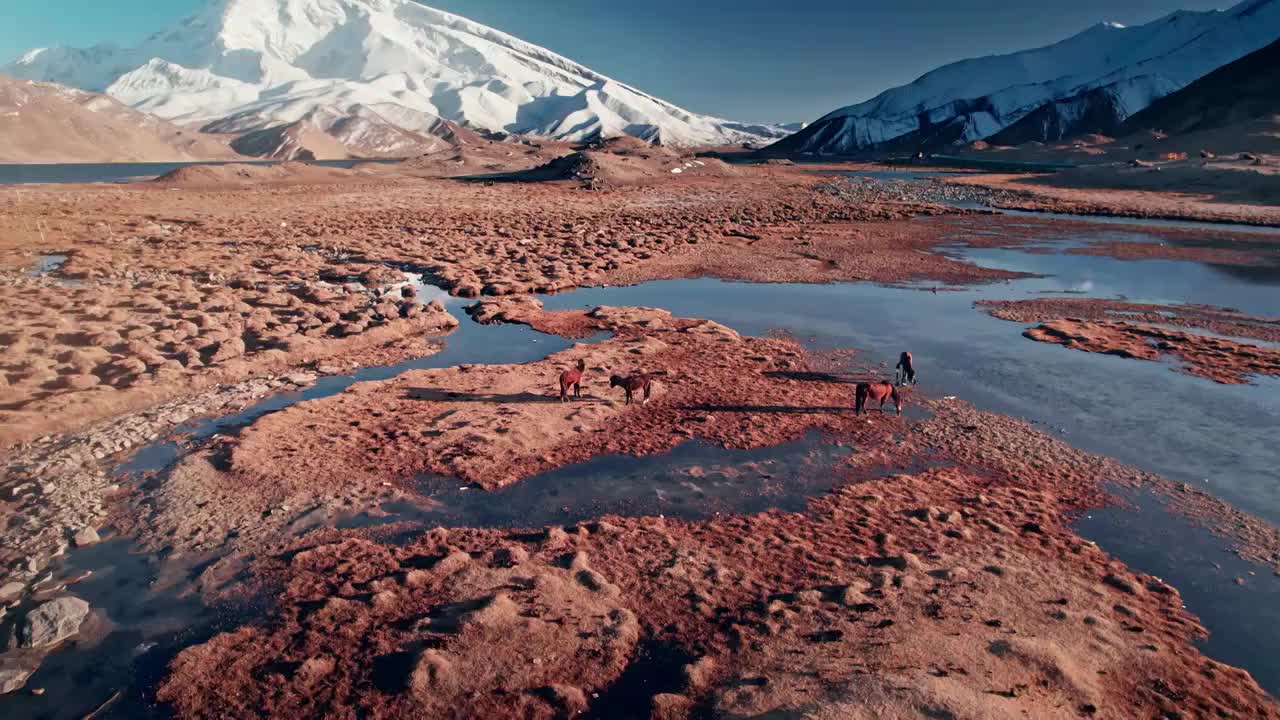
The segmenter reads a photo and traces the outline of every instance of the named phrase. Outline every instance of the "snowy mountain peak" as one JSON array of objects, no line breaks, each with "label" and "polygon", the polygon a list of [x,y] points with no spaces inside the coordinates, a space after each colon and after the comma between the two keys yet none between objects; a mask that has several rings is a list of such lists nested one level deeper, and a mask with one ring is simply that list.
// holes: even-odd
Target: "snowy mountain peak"
[{"label": "snowy mountain peak", "polygon": [[1215,69],[1263,47],[1280,36],[1280,0],[1248,0],[1229,9],[1199,12],[1179,11],[1143,25],[1128,27],[1115,23],[1100,23],[1052,45],[1015,53],[959,61],[928,72],[910,84],[888,90],[871,100],[836,110],[774,147],[789,152],[846,153],[875,148],[914,149],[993,138],[1000,142],[1054,140],[1080,132],[1108,132],[1132,114]]},{"label": "snowy mountain peak", "polygon": [[84,50],[59,48],[31,51],[2,70],[12,75],[104,92],[136,108],[176,122],[245,133],[295,123],[317,109],[346,116],[358,108],[379,108],[378,116],[393,123],[410,122],[406,132],[426,132],[442,119],[484,131],[541,135],[576,141],[627,134],[679,145],[752,143],[782,137],[786,131],[771,126],[743,125],[692,113],[639,91],[555,53],[467,19],[408,0],[212,0],[194,15],[129,50],[101,45]]}]

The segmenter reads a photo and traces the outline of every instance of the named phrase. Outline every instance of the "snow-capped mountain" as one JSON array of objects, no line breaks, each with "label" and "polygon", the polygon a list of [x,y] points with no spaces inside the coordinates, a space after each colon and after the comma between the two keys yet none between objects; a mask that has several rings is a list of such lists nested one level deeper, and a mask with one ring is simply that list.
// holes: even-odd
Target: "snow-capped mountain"
[{"label": "snow-capped mountain", "polygon": [[[677,145],[757,143],[786,135],[780,127],[741,124],[688,112],[554,53],[478,23],[407,0],[211,0],[203,10],[168,31],[155,34],[134,49],[103,45],[87,49],[49,48],[30,51],[0,72],[106,93],[133,107],[184,125],[196,125],[213,132],[247,133],[297,123],[321,114],[330,126],[334,116],[359,115],[352,122],[379,126],[377,135],[397,143],[405,140],[383,125],[419,135],[434,135],[443,119],[471,129],[579,141],[626,135]],[[389,154],[394,148],[370,146],[365,149]]]},{"label": "snow-capped mountain", "polygon": [[875,148],[918,148],[990,138],[1007,143],[1057,139],[1080,132],[1096,132],[1118,127],[1125,118],[1219,67],[1267,45],[1280,36],[1280,0],[1248,0],[1227,10],[1198,12],[1179,11],[1141,26],[1128,27],[1104,22],[1053,45],[1011,54],[964,60],[931,71],[910,84],[887,90],[873,99],[832,112],[771,148],[788,152],[846,153]]},{"label": "snow-capped mountain", "polygon": [[1278,118],[1272,123],[1280,127],[1280,38],[1266,47],[1218,69],[1176,92],[1159,100],[1127,120],[1121,131],[1129,133],[1155,128],[1172,135],[1221,128],[1269,116]]}]

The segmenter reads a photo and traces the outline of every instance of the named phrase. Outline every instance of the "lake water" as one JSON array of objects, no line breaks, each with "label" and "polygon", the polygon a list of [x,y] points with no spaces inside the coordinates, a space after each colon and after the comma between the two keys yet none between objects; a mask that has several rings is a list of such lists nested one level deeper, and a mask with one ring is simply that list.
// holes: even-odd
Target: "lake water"
[{"label": "lake water", "polygon": [[[0,164],[0,185],[28,184],[37,183],[60,184],[122,182],[151,179],[182,167],[192,166],[237,164],[266,165],[280,164],[279,161],[246,161],[195,162],[48,164]],[[370,160],[348,159],[317,161],[307,163],[319,166],[348,169],[358,164],[369,162],[399,162],[395,160]]]}]

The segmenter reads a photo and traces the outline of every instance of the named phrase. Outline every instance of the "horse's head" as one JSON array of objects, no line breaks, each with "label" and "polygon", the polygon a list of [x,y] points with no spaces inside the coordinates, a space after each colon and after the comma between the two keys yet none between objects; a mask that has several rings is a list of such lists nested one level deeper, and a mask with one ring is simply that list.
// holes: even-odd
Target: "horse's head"
[{"label": "horse's head", "polygon": [[618,375],[613,375],[610,379],[610,387],[621,387],[625,386],[625,379]]},{"label": "horse's head", "polygon": [[577,369],[580,371],[585,371],[586,367],[585,360],[580,358],[577,363]]}]

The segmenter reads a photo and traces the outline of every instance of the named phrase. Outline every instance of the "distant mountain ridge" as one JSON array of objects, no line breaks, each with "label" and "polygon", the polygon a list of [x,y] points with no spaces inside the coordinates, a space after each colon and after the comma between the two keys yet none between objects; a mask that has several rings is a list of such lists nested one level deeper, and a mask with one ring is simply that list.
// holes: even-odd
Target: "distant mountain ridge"
[{"label": "distant mountain ridge", "polygon": [[1179,134],[1219,128],[1265,116],[1280,114],[1280,39],[1263,48],[1220,68],[1174,93],[1162,98],[1126,121],[1120,132],[1125,133],[1154,129],[1173,134]]},{"label": "distant mountain ridge", "polygon": [[223,139],[182,128],[160,119],[132,109],[105,95],[77,90],[54,84],[21,80],[0,75],[0,163],[119,162],[145,162],[230,159],[239,157]]},{"label": "distant mountain ridge", "polygon": [[443,121],[477,130],[583,141],[626,135],[673,145],[763,143],[786,135],[781,127],[739,123],[692,113],[628,86],[555,53],[480,24],[409,0],[211,0],[202,10],[170,30],[153,35],[134,49],[102,44],[88,49],[48,48],[30,51],[0,72],[105,93],[130,106],[174,122],[215,132],[242,134],[310,122],[327,134],[342,117],[362,127],[340,143],[360,139],[353,151],[373,155],[397,154],[409,137],[434,138]]},{"label": "distant mountain ridge", "polygon": [[921,149],[986,139],[1004,143],[1057,140],[1076,133],[1115,130],[1130,116],[1209,73],[1280,38],[1280,0],[1247,0],[1227,10],[1199,12],[1180,11],[1135,28],[1104,22],[1053,45],[1017,53],[964,60],[935,69],[912,83],[885,91],[871,100],[836,110],[769,148],[781,152],[840,154],[876,149]]}]

